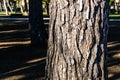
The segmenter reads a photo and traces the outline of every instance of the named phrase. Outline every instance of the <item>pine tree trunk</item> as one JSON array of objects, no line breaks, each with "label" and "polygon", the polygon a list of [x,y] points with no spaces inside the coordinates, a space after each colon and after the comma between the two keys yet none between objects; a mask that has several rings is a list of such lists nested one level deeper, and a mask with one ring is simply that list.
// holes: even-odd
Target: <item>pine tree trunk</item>
[{"label": "pine tree trunk", "polygon": [[50,20],[49,33],[48,52],[47,56],[48,56],[46,67],[47,73],[46,71],[46,76],[47,80],[107,80],[106,58],[107,44],[108,20],[108,0],[51,0],[50,3]]},{"label": "pine tree trunk", "polygon": [[40,45],[41,47],[43,43],[44,46],[44,41],[46,37],[46,34],[44,24],[43,18],[42,7],[42,1],[40,0],[30,0],[29,3],[30,8],[29,15],[29,19],[31,31],[31,44],[36,45]]}]

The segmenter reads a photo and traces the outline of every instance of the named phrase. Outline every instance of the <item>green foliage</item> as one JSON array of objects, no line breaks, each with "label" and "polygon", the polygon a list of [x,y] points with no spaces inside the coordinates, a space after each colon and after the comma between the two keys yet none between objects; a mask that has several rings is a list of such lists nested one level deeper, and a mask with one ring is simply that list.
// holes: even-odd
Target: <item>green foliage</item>
[{"label": "green foliage", "polygon": [[109,4],[111,5],[114,0],[110,0]]},{"label": "green foliage", "polygon": [[49,3],[51,1],[49,0],[41,0],[44,2]]}]

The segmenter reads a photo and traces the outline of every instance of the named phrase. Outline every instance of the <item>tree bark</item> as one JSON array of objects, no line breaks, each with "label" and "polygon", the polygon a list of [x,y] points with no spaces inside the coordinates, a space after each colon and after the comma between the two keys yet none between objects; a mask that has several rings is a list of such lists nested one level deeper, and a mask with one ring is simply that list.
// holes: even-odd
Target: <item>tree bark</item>
[{"label": "tree bark", "polygon": [[50,19],[49,34],[48,49],[46,69],[46,76],[47,80],[107,80],[106,58],[107,47],[107,43],[108,23],[108,0],[51,0],[50,3]]},{"label": "tree bark", "polygon": [[6,15],[10,14],[8,12],[6,1],[7,0],[3,0],[4,8],[4,9],[6,13]]},{"label": "tree bark", "polygon": [[25,6],[24,5],[25,9],[25,12],[28,12],[28,4],[27,0],[24,0]]}]

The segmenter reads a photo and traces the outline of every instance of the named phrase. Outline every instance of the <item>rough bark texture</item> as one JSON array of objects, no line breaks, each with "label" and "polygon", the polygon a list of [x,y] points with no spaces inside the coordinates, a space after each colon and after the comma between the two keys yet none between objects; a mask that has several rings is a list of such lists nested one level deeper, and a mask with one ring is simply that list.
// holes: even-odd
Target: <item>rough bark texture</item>
[{"label": "rough bark texture", "polygon": [[108,12],[108,0],[51,0],[50,3],[50,17],[49,36],[48,52],[47,67],[46,65],[47,72],[46,76],[47,80],[107,80],[106,60],[107,42],[107,38],[108,26],[107,24],[108,20],[107,16]]}]

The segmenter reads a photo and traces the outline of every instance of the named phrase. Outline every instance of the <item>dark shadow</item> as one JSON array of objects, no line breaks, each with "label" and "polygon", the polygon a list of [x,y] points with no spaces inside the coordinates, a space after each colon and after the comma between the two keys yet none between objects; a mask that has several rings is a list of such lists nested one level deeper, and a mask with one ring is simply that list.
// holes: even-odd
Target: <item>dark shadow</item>
[{"label": "dark shadow", "polygon": [[109,29],[108,38],[108,60],[107,67],[108,65],[108,70],[109,76],[111,74],[113,75],[109,77],[109,80],[115,80],[120,79],[120,71],[119,73],[120,70],[118,70],[120,66],[120,55],[119,57],[120,51],[120,35],[119,37],[120,31],[120,25],[119,27],[120,23],[119,21],[111,21],[113,22],[109,22],[109,27],[110,25]]},{"label": "dark shadow", "polygon": [[24,75],[26,79],[26,77],[30,78],[27,80],[31,79],[31,77],[35,79],[38,78],[46,76],[44,75],[45,71],[45,60],[46,52],[43,48],[42,50],[37,47],[33,47],[29,45],[16,45],[18,46],[11,47],[8,49],[9,48],[5,49],[2,49],[2,51],[0,50],[1,52],[5,52],[4,53],[0,55],[0,60],[1,58],[0,63],[1,64],[0,67],[1,71],[0,72],[0,79],[3,79],[8,77],[15,76],[17,77],[17,75]]},{"label": "dark shadow", "polygon": [[108,45],[112,45],[112,46],[108,48],[108,53],[109,55],[108,56],[110,57],[118,53],[115,52],[119,50],[120,50],[120,36],[119,38],[120,30],[120,26],[119,28],[120,23],[118,22],[114,22],[116,21],[112,22],[109,22],[110,27],[109,27],[108,40]]},{"label": "dark shadow", "polygon": [[44,47],[38,46],[32,46],[30,43],[30,31],[28,26],[28,22],[24,21],[1,21],[0,24],[0,80],[3,79],[14,80],[12,79],[21,80],[32,80],[44,78],[45,74],[45,66],[47,49],[47,45],[46,43]]},{"label": "dark shadow", "polygon": [[21,13],[17,14],[11,14],[10,17],[18,17],[16,18],[21,17],[24,15]]},{"label": "dark shadow", "polygon": [[120,73],[114,73],[112,74],[116,74],[108,79],[110,80],[119,80],[120,78]]},{"label": "dark shadow", "polygon": [[[47,50],[47,46],[42,47],[36,46],[34,46],[30,45],[30,31],[28,26],[28,22],[22,21],[0,21],[0,79],[4,79],[9,78],[9,80],[11,79],[22,80],[36,80],[34,79],[42,80],[42,79],[44,80],[45,74],[45,67],[46,63],[45,62]],[[110,26],[109,30],[108,39],[108,61],[107,66],[108,64],[108,68],[115,66],[119,66],[120,64],[120,57],[113,57],[118,54],[119,54],[120,46],[120,36],[119,38],[120,30],[120,26],[119,28],[120,23],[118,22],[109,22]],[[113,80],[120,79],[120,74],[119,70],[115,70],[116,68],[113,69],[117,72],[111,71],[113,70],[107,71],[110,73],[108,74],[113,74],[113,76],[111,76],[110,75],[109,80]],[[44,26],[48,27],[48,23],[46,21],[45,23],[46,25]],[[109,46],[109,45],[113,45],[111,46]]]}]

